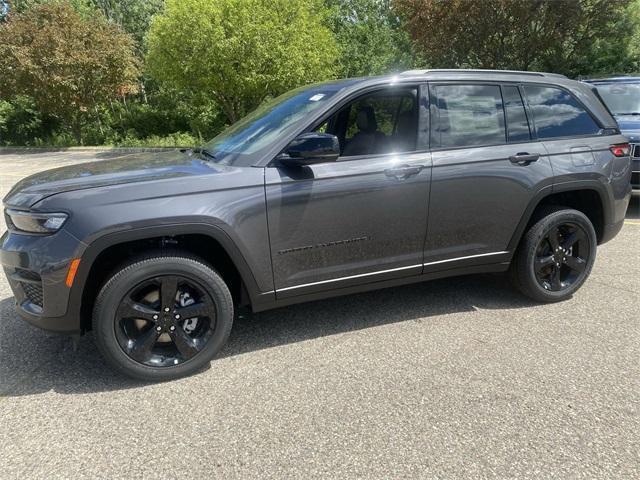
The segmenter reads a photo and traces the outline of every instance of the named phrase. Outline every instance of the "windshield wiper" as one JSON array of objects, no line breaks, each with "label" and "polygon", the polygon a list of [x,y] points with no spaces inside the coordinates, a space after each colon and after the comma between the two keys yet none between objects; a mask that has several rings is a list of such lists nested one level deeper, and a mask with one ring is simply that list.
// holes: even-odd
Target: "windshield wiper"
[{"label": "windshield wiper", "polygon": [[180,150],[183,152],[189,152],[200,155],[206,157],[210,160],[214,160],[215,162],[216,158],[215,155],[209,151],[205,148],[201,147],[193,147],[195,148],[185,149]]}]

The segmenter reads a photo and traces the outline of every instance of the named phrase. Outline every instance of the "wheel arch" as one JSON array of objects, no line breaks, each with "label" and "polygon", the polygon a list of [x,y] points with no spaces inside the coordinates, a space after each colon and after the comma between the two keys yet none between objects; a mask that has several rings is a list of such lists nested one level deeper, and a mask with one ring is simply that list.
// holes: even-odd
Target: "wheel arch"
[{"label": "wheel arch", "polygon": [[132,228],[103,235],[91,242],[82,253],[80,264],[70,294],[69,306],[76,310],[72,313],[80,319],[81,332],[87,331],[91,324],[91,313],[97,292],[106,278],[124,262],[146,252],[169,253],[179,251],[190,254],[202,259],[216,268],[229,285],[236,302],[241,305],[246,304],[252,307],[257,303],[264,300],[249,264],[231,238],[221,227],[200,223],[187,223],[146,227]]},{"label": "wheel arch", "polygon": [[581,181],[556,184],[540,191],[530,202],[509,243],[508,250],[512,252],[516,250],[528,227],[537,220],[536,213],[546,206],[553,205],[558,205],[570,207],[582,212],[587,216],[594,226],[599,244],[602,242],[605,231],[605,227],[609,222],[611,215],[606,187],[600,181]]}]

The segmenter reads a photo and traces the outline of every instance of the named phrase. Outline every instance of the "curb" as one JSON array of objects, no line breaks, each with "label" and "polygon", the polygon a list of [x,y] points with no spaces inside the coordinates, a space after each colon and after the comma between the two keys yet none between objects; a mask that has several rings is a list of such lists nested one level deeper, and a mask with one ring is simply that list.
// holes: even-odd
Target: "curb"
[{"label": "curb", "polygon": [[57,147],[0,147],[0,155],[7,154],[45,153],[50,152],[108,152],[133,153],[156,152],[175,151],[185,147]]}]

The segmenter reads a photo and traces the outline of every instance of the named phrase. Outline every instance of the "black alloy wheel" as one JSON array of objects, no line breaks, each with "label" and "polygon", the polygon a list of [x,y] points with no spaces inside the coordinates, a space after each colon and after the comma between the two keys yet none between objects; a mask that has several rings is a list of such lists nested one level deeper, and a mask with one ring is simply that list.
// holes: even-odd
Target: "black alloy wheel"
[{"label": "black alloy wheel", "polygon": [[165,381],[185,376],[204,368],[226,343],[233,325],[234,309],[232,296],[223,278],[209,265],[199,259],[178,251],[171,253],[158,252],[130,262],[119,268],[104,284],[97,296],[93,312],[92,327],[97,346],[105,358],[114,368],[131,377],[147,381]]},{"label": "black alloy wheel", "polygon": [[535,255],[535,273],[537,281],[545,290],[560,291],[569,287],[581,279],[585,272],[591,251],[588,239],[587,232],[579,225],[575,223],[564,223],[552,227],[540,241]]},{"label": "black alloy wheel", "polygon": [[589,276],[595,260],[597,245],[597,238],[595,230],[589,218],[583,213],[577,210],[559,206],[546,206],[534,213],[534,222],[525,233],[511,263],[510,272],[515,287],[528,297],[541,302],[555,302],[567,299],[580,288]]},{"label": "black alloy wheel", "polygon": [[192,358],[201,351],[211,337],[216,327],[216,313],[214,301],[204,288],[191,279],[175,275],[165,275],[142,282],[129,291],[121,301],[116,313],[115,329],[118,342],[125,353],[135,361],[153,367],[163,367],[177,365]]}]

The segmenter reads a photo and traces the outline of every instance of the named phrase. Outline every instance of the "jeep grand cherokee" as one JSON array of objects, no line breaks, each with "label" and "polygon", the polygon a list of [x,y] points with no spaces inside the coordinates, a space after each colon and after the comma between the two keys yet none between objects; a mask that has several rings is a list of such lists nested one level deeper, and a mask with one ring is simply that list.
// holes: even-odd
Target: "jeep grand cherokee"
[{"label": "jeep grand cherokee", "polygon": [[28,321],[47,330],[71,334],[93,331],[99,350],[113,366],[128,375],[146,380],[164,380],[188,374],[207,364],[226,343],[237,307],[246,305],[256,312],[295,303],[461,274],[510,271],[515,287],[538,302],[554,302],[568,298],[584,283],[593,267],[597,246],[613,238],[622,226],[631,191],[629,145],[612,116],[588,85],[553,74],[501,71],[417,70],[393,76],[335,81],[299,88],[270,101],[203,146],[180,152],[145,154],[46,171],[20,181],[4,199],[8,230],[0,241],[0,258],[16,299],[18,313]]}]

